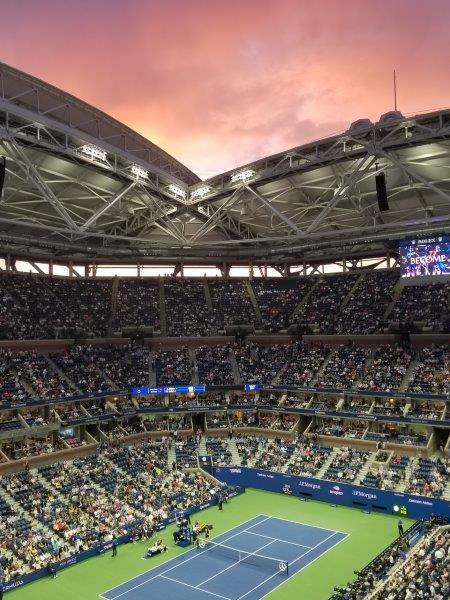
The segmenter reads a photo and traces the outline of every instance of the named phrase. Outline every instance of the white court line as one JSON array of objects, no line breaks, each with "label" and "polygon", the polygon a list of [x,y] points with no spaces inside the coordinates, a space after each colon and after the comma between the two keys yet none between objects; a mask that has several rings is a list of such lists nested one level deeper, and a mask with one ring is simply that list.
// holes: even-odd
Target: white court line
[{"label": "white court line", "polygon": [[[105,595],[98,595],[105,600],[115,600],[125,595],[143,585],[169,572],[187,562],[207,552],[211,549],[211,547],[201,551],[196,551],[193,549],[189,550],[194,554],[192,556],[186,559],[181,562],[177,562],[177,564],[170,568],[165,570],[160,573],[149,578],[136,585],[117,595],[112,598],[106,598],[106,594],[111,591],[120,587],[131,581],[141,576],[136,576],[127,581],[126,581],[102,593]],[[239,528],[243,525],[261,517],[264,516],[265,518],[257,523],[247,528],[249,529],[258,525],[268,520],[273,517],[262,515],[258,515],[240,525],[235,527],[234,529]],[[243,533],[242,532],[241,528],[239,532],[217,543],[222,543],[234,538]],[[176,561],[180,556],[172,558],[169,562]],[[154,567],[147,572],[150,572],[159,567]]]},{"label": "white court line", "polygon": [[304,523],[283,518],[279,517],[270,516],[264,514],[259,516],[262,516],[267,517],[271,519],[277,520],[281,520],[287,522],[291,524],[297,524],[305,526],[310,528],[314,528],[321,529],[327,531],[336,533],[340,533],[344,535],[349,535],[345,532],[344,532],[327,528],[315,525],[309,524]]},{"label": "white court line", "polygon": [[[325,542],[336,534],[342,532],[333,532],[332,534],[298,557],[292,561],[289,562],[289,568],[298,561],[305,556],[320,546]],[[269,581],[274,577],[278,575],[278,573],[275,573],[267,578],[257,585],[235,600],[240,600]],[[308,566],[313,562],[327,553],[330,549],[335,547],[338,542],[307,564],[304,568]],[[268,593],[272,593],[274,588]],[[269,594],[265,594],[264,598],[266,596]],[[286,580],[290,579],[290,576]]]},{"label": "white court line", "polygon": [[198,586],[194,586],[184,582],[168,577],[164,575],[160,575],[161,578],[171,581],[176,583],[190,588],[193,589],[221,598],[225,600],[233,600],[229,598],[209,591],[200,589]]},{"label": "white court line", "polygon": [[274,541],[280,542],[284,544],[287,544],[310,549],[313,547],[306,545],[300,544],[268,536],[250,531],[247,529],[243,531],[248,534],[261,537],[269,539],[271,539]]},{"label": "white court line", "polygon": [[254,555],[261,550],[272,544],[276,540],[272,540],[259,548],[250,553],[244,550],[241,552],[246,552],[247,556],[237,561],[225,568],[218,572],[214,575],[203,581],[197,585],[198,587],[203,585],[216,577],[232,568],[241,563],[245,560],[249,558],[249,555]]},{"label": "white court line", "polygon": [[[346,533],[344,538],[340,540],[335,544],[308,563],[302,568],[293,575],[296,575],[303,570],[308,567],[313,563],[320,558],[321,558],[328,552],[333,549],[348,537],[349,537],[350,534]],[[258,600],[263,600],[263,598],[265,598],[270,594],[276,589],[282,585],[293,576],[289,576],[286,580],[277,585],[268,592]],[[342,532],[338,532],[336,533],[340,533]]]}]

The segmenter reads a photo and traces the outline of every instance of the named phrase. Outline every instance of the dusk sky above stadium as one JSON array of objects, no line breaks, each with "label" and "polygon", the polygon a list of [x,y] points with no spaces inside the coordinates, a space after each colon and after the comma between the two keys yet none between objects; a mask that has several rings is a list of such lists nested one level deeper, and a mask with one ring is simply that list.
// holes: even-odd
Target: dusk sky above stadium
[{"label": "dusk sky above stadium", "polygon": [[353,120],[368,117],[374,120],[393,107],[392,71],[397,69],[399,109],[405,114],[450,107],[450,45],[448,41],[449,0],[342,0],[228,0],[76,0],[2,0],[0,60],[55,85],[110,114],[162,147],[204,178],[287,148],[345,130]]}]

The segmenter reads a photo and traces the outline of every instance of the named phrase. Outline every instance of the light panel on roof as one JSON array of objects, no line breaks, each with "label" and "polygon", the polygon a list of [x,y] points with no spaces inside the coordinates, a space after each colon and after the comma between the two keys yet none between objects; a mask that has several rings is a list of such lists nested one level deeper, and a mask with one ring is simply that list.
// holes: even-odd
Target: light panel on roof
[{"label": "light panel on roof", "polygon": [[193,199],[198,198],[202,198],[202,199],[211,191],[211,187],[209,186],[203,186],[193,190],[190,194],[190,198]]},{"label": "light panel on roof", "polygon": [[231,182],[233,183],[242,182],[244,183],[250,179],[255,175],[255,173],[253,169],[246,169],[244,170],[236,173],[231,176]]},{"label": "light panel on roof", "polygon": [[101,149],[93,145],[88,144],[84,144],[80,149],[81,153],[92,160],[98,160],[106,162],[107,158],[107,153]]},{"label": "light panel on roof", "polygon": [[148,171],[137,165],[132,165],[131,169],[130,169],[132,174],[139,179],[143,179],[147,180],[149,179],[149,175]]},{"label": "light panel on roof", "polygon": [[181,197],[185,199],[187,196],[187,192],[183,189],[178,186],[174,185],[175,184],[170,184],[169,187],[169,191],[176,196],[177,196]]}]

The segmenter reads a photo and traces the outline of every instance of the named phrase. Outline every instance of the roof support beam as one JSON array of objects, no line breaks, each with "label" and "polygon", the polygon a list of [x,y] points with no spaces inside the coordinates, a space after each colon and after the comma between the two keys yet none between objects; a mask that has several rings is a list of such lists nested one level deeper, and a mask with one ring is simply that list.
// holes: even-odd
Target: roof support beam
[{"label": "roof support beam", "polygon": [[263,203],[263,205],[267,208],[273,213],[281,220],[287,224],[295,233],[301,235],[303,232],[287,217],[281,212],[269,201],[257,191],[250,186],[246,184],[245,187],[250,192]]},{"label": "roof support beam", "polygon": [[136,182],[133,182],[123,188],[116,194],[109,199],[107,203],[93,214],[86,222],[81,225],[80,230],[84,231],[92,225],[105,213],[113,206],[131,190],[136,186]]},{"label": "roof support beam", "polygon": [[38,170],[21,147],[13,141],[9,140],[7,146],[16,158],[18,166],[28,177],[34,185],[54,209],[63,219],[70,229],[76,232],[79,228],[63,205],[61,203],[54,193],[41,176]]},{"label": "roof support beam", "polygon": [[408,175],[413,179],[423,184],[427,188],[431,190],[444,199],[448,202],[450,202],[450,195],[443,190],[439,188],[416,171],[393,155],[392,153],[388,153],[381,149],[376,148],[375,152],[378,157],[382,157],[400,169],[403,173]]},{"label": "roof support beam", "polygon": [[342,197],[346,196],[349,190],[370,170],[376,159],[375,157],[366,155],[358,161],[355,168],[347,179],[344,179],[339,187],[335,191],[332,199],[306,229],[306,233],[310,233],[318,228],[318,227],[325,219],[331,211],[340,201]]}]

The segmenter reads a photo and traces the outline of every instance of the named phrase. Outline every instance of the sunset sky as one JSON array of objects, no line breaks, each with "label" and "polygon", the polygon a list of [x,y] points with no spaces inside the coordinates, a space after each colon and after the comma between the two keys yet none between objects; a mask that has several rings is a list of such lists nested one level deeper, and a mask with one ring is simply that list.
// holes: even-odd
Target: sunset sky
[{"label": "sunset sky", "polygon": [[174,155],[203,178],[272,153],[346,129],[352,121],[366,116],[376,121],[382,113],[393,108],[392,71],[397,69],[399,109],[405,114],[450,107],[450,0],[61,0],[1,0],[0,60],[60,87],[117,118]]}]

